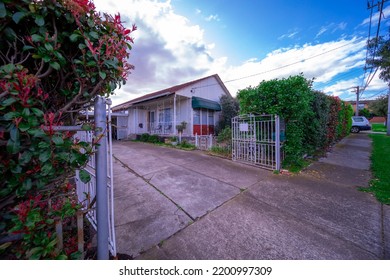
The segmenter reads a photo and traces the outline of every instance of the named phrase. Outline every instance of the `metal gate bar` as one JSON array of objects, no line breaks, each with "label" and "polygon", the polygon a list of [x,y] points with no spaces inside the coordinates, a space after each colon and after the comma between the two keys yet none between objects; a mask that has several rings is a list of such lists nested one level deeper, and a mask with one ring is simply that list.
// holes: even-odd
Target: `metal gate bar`
[{"label": "metal gate bar", "polygon": [[281,160],[281,147],[280,134],[281,136],[280,120],[277,115],[256,115],[250,114],[234,117],[232,120],[232,158],[233,160],[273,170],[280,170]]}]

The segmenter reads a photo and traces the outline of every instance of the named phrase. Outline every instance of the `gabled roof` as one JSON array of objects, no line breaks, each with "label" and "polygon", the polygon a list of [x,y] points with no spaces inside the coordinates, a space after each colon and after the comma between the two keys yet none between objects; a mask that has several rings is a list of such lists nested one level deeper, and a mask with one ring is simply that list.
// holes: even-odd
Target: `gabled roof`
[{"label": "gabled roof", "polygon": [[209,76],[188,82],[170,87],[165,89],[150,93],[140,97],[131,100],[115,106],[111,108],[113,111],[117,111],[124,110],[130,107],[135,104],[145,101],[164,96],[167,96],[173,94],[178,91],[182,89],[192,85],[206,79],[213,77],[218,81],[218,83],[223,89],[226,93],[230,95],[229,91],[223,83],[218,74],[214,74],[214,75]]}]

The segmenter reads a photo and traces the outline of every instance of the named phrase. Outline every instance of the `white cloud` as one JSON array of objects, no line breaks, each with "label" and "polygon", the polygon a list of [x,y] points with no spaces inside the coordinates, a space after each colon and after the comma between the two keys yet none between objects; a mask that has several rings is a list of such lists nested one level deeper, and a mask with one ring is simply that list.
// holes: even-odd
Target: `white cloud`
[{"label": "white cloud", "polygon": [[[129,0],[119,0],[111,2],[106,0],[95,0],[96,9],[114,14],[120,12],[124,21],[130,26],[134,23],[138,26],[138,30],[133,34],[135,41],[131,56],[130,62],[135,65],[135,69],[129,77],[127,84],[117,91],[112,98],[114,105],[154,91],[216,73],[226,82],[227,87],[234,96],[239,89],[257,85],[263,80],[286,77],[303,73],[308,78],[316,77],[316,84],[325,84],[341,74],[364,65],[365,53],[365,38],[342,39],[315,45],[308,44],[292,46],[288,48],[280,48],[268,54],[263,58],[250,58],[238,65],[230,65],[227,57],[216,57],[211,53],[215,42],[205,42],[204,31],[201,26],[193,24],[185,17],[175,13],[169,1]],[[337,84],[332,88],[327,88],[332,94],[342,95],[341,89],[344,85],[350,87],[358,84],[354,79],[348,79]],[[299,30],[292,30],[284,36],[292,38],[297,34]],[[332,28],[345,28],[344,24],[340,23]],[[238,79],[242,77],[248,78]]]},{"label": "white cloud", "polygon": [[219,14],[214,14],[216,15],[210,15],[206,17],[205,16],[205,20],[210,22],[211,21],[220,21],[220,19],[218,15]]},{"label": "white cloud", "polygon": [[[385,18],[387,18],[390,14],[390,6],[388,6],[384,8],[382,12],[382,19]],[[371,20],[373,24],[377,24],[380,14],[378,10],[377,12],[373,13],[372,18]],[[365,19],[364,19],[360,26],[369,24],[370,23],[370,19],[369,17]],[[375,8],[374,9],[375,11]]]},{"label": "white cloud", "polygon": [[289,38],[290,39],[295,37],[299,32],[299,31],[295,29],[296,30],[289,31],[288,33],[284,34],[277,38],[280,40],[287,38]]}]

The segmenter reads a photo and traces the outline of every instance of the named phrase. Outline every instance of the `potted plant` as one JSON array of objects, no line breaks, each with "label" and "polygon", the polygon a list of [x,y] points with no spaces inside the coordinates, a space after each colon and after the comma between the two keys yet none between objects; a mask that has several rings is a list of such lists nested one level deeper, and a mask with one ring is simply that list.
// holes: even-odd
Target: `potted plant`
[{"label": "potted plant", "polygon": [[179,143],[181,143],[181,137],[183,132],[186,128],[187,124],[185,121],[182,121],[180,124],[176,125],[176,129],[178,130],[179,136]]}]

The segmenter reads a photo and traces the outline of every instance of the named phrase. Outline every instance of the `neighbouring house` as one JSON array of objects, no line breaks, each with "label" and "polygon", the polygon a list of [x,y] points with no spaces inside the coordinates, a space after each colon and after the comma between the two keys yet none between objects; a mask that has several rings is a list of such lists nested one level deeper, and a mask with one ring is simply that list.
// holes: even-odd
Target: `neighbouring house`
[{"label": "neighbouring house", "polygon": [[[360,100],[358,105],[359,109],[359,111],[363,109],[368,109],[369,107],[369,105],[372,100]],[[356,101],[345,101],[348,103],[351,105],[352,105],[354,112],[356,112]]]},{"label": "neighbouring house", "polygon": [[113,112],[124,113],[128,116],[118,119],[118,127],[122,127],[118,132],[118,139],[127,138],[132,138],[143,133],[156,134],[162,136],[174,136],[178,135],[177,125],[185,121],[186,127],[181,134],[186,137],[192,137],[196,135],[207,135],[214,134],[215,125],[218,123],[221,107],[219,100],[222,95],[231,95],[218,75],[216,74],[185,83],[151,93],[145,95],[113,107]]}]

